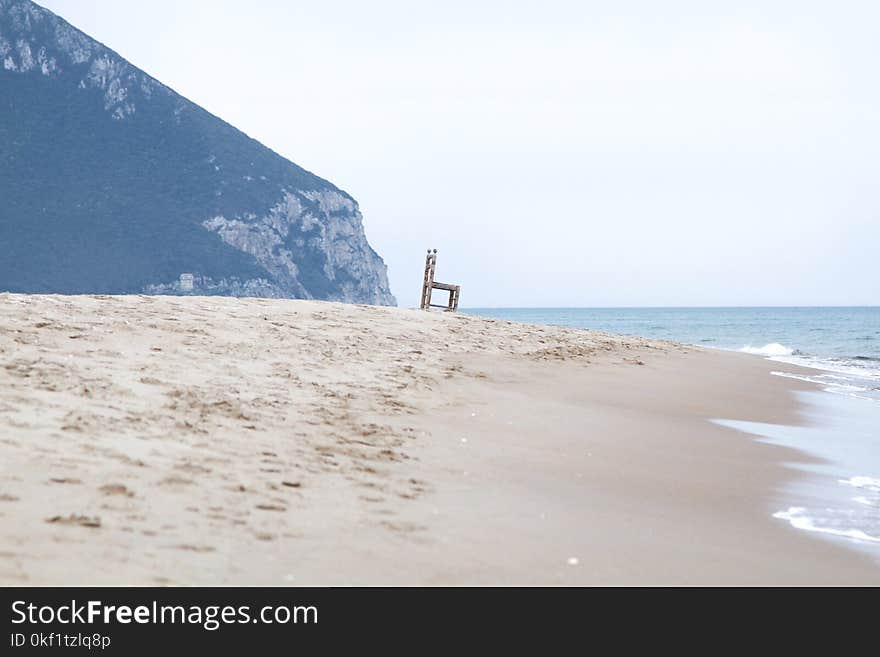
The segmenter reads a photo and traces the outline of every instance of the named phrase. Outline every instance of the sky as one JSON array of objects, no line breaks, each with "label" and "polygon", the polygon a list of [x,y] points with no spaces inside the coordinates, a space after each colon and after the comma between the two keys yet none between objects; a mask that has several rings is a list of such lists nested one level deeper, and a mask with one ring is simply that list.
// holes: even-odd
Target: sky
[{"label": "sky", "polygon": [[438,248],[437,280],[460,284],[463,307],[810,305],[880,305],[880,202],[877,157],[880,152],[879,2],[626,1],[494,0],[300,2],[296,0],[40,0],[49,8],[172,88],[293,161],[350,193],[361,204],[368,240],[388,264],[391,286],[401,306],[417,306],[426,248]]}]

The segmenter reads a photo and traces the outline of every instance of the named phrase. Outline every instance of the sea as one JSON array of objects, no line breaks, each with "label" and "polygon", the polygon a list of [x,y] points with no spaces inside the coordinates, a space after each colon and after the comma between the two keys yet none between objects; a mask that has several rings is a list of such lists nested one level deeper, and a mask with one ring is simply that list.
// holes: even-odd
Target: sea
[{"label": "sea", "polygon": [[[769,514],[794,528],[847,544],[880,559],[880,307],[739,307],[735,308],[467,308],[463,312],[512,321],[590,329],[626,335],[639,336],[752,354],[781,364],[772,375],[802,379],[818,384],[821,390],[796,393],[803,405],[807,423],[803,427],[742,421],[730,418],[714,418],[716,423],[742,430],[764,441],[792,447],[819,458],[819,464],[789,464],[810,474],[783,488]],[[815,372],[805,375],[785,370],[785,363],[813,368]]]}]

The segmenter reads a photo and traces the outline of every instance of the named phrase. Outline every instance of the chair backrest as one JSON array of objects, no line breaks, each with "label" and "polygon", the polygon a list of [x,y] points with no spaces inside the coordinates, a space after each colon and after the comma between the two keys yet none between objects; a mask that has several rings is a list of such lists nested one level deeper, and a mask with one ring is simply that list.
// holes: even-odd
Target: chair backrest
[{"label": "chair backrest", "polygon": [[434,282],[437,253],[437,249],[428,249],[427,252],[421,299],[420,308],[424,310],[430,305],[432,287]]}]

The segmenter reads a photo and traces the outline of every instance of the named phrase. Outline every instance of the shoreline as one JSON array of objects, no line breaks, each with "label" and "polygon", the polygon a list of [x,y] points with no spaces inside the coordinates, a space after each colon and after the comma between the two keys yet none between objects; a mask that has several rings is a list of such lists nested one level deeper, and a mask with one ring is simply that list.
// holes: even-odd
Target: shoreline
[{"label": "shoreline", "polygon": [[773,515],[802,531],[825,537],[849,548],[863,552],[880,565],[880,527],[876,511],[880,501],[880,481],[876,476],[878,471],[876,426],[879,410],[873,400],[837,393],[817,384],[817,390],[795,392],[807,420],[800,425],[768,424],[745,421],[715,421],[721,425],[748,433],[761,441],[790,447],[813,456],[818,462],[790,466],[805,475],[787,486],[783,505]]},{"label": "shoreline", "polygon": [[[567,479],[568,501],[582,496],[589,509],[559,500],[544,500],[548,512],[533,503],[532,527],[522,527],[522,517],[514,513],[498,524],[498,533],[505,535],[505,550],[515,546],[522,553],[506,568],[499,563],[495,575],[483,578],[483,583],[636,585],[717,584],[859,584],[880,582],[876,557],[791,527],[772,516],[787,495],[783,487],[811,475],[788,466],[793,463],[812,464],[820,461],[799,449],[762,443],[759,436],[731,428],[716,432],[708,417],[747,408],[747,415],[769,423],[804,425],[803,410],[793,399],[779,398],[793,390],[789,384],[777,385],[766,362],[735,353],[708,364],[704,352],[647,362],[645,369],[621,371],[615,363],[592,365],[588,381],[583,371],[572,372],[584,388],[574,395],[566,382],[560,385],[558,366],[541,381],[552,397],[569,395],[593,417],[569,418],[567,427],[556,426],[556,447],[565,449],[565,461],[549,476],[506,458],[499,468],[498,455],[515,449],[532,452],[532,439],[541,432],[540,421],[517,418],[522,439],[511,446],[508,437],[485,444],[467,473],[454,473],[442,490],[466,489],[442,495],[446,506],[463,515],[484,489],[494,490],[499,484],[492,471],[511,472],[528,485],[518,501],[527,508],[533,490],[560,488]],[[723,385],[707,389],[718,370],[752,385],[734,401],[721,401],[711,413],[675,402],[691,396],[731,392]],[[565,549],[558,550],[556,568],[535,564],[533,573],[524,579],[518,570],[519,558],[546,550],[545,532],[571,546],[564,560]],[[586,460],[577,458],[585,426],[593,425],[611,435],[593,435]],[[513,380],[505,380],[500,396],[522,395],[533,405],[534,378],[515,394]],[[494,511],[505,518],[505,507],[514,493],[508,492]],[[487,501],[481,500],[475,523],[486,520]],[[647,386],[657,397],[632,401],[632,393],[643,394]],[[481,467],[490,473],[475,483],[467,482]],[[558,403],[541,398],[550,413]],[[691,366],[697,362],[704,371],[695,377]],[[483,428],[478,434],[497,436],[490,428]],[[575,568],[568,568],[570,558],[578,560]],[[508,398],[508,409],[520,406]],[[803,390],[815,387],[808,384],[794,387]],[[691,449],[669,455],[675,448]],[[747,378],[757,373],[764,381]],[[439,448],[425,448],[433,456]],[[434,583],[448,582],[442,575]],[[705,410],[705,397],[698,398]]]},{"label": "shoreline", "polygon": [[771,515],[773,502],[785,484],[805,475],[784,464],[818,462],[799,450],[760,442],[746,433],[711,424],[712,418],[795,425],[806,421],[792,392],[817,389],[815,384],[769,375],[784,364],[747,355],[579,330],[444,314],[320,302],[206,297],[62,297],[0,294],[0,451],[7,466],[0,481],[0,584],[431,584],[878,584],[880,566],[862,554],[790,527]]}]

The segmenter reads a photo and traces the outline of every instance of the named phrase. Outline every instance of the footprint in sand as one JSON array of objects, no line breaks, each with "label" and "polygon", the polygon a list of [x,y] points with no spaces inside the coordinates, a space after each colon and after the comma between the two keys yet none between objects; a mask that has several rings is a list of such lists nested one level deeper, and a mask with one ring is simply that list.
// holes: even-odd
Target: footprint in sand
[{"label": "footprint in sand", "polygon": [[428,527],[417,523],[406,521],[382,521],[380,524],[384,527],[394,532],[406,534],[424,531]]},{"label": "footprint in sand", "polygon": [[179,545],[171,546],[175,549],[196,552],[200,553],[213,552],[217,549],[211,546],[201,546],[185,544],[181,544]]},{"label": "footprint in sand", "polygon": [[259,504],[255,507],[261,510],[270,511],[283,512],[287,510],[285,506],[273,504]]},{"label": "footprint in sand", "polygon": [[193,480],[175,475],[171,475],[163,479],[159,483],[159,485],[170,486],[179,486],[190,485],[195,483]]},{"label": "footprint in sand", "polygon": [[54,516],[46,519],[46,522],[50,524],[73,525],[94,528],[101,527],[101,521],[99,517],[95,516],[88,516],[76,514],[71,514],[67,516]]},{"label": "footprint in sand", "polygon": [[110,496],[120,495],[128,497],[133,497],[135,493],[122,484],[108,484],[103,486],[98,489],[102,494]]},{"label": "footprint in sand", "polygon": [[212,469],[188,461],[184,461],[174,466],[174,469],[195,474],[208,474],[212,472]]}]

